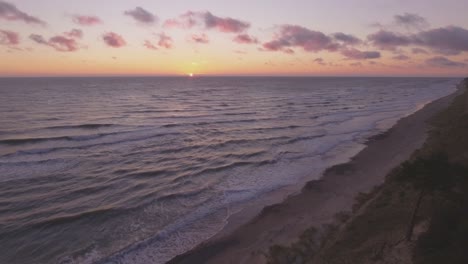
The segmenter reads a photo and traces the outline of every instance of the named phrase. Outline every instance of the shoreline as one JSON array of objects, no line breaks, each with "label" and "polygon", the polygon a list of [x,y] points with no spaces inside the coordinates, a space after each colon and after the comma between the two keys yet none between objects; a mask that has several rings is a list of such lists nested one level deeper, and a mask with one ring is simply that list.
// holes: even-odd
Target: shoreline
[{"label": "shoreline", "polygon": [[300,192],[289,196],[281,202],[263,208],[259,214],[245,222],[220,232],[191,250],[172,259],[167,263],[265,263],[265,257],[270,247],[277,244],[286,245],[291,244],[306,230],[311,227],[321,227],[333,222],[337,213],[351,211],[357,194],[370,191],[374,187],[382,184],[387,174],[395,167],[410,157],[412,153],[423,145],[427,137],[427,133],[431,127],[427,122],[432,116],[447,107],[456,95],[462,90],[458,87],[455,92],[426,104],[423,108],[408,116],[401,118],[395,125],[385,132],[370,138],[363,149],[348,162],[330,167],[325,171],[320,179],[306,182],[304,186]]}]

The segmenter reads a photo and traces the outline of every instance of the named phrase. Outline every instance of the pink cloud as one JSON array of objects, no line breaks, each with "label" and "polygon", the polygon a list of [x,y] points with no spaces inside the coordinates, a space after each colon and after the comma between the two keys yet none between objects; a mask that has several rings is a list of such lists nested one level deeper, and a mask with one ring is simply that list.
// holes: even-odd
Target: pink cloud
[{"label": "pink cloud", "polygon": [[46,25],[46,23],[38,18],[30,15],[20,10],[14,5],[10,3],[2,1],[0,1],[0,19],[2,19],[10,21],[22,21],[29,24],[33,24]]},{"label": "pink cloud", "polygon": [[136,7],[136,8],[132,10],[128,10],[124,12],[125,15],[130,16],[137,21],[144,24],[152,24],[156,23],[158,19],[157,16],[144,9],[141,7]]},{"label": "pink cloud", "polygon": [[319,31],[314,31],[301,26],[293,25],[281,25],[279,32],[277,32],[273,40],[270,41],[263,44],[263,48],[268,51],[282,51],[286,53],[293,53],[292,48],[297,47],[301,48],[308,52],[318,52],[323,50],[334,51],[339,50],[339,45],[336,43],[334,43],[332,38]]},{"label": "pink cloud", "polygon": [[169,36],[164,33],[159,33],[161,34],[158,34],[159,39],[158,42],[158,46],[161,47],[168,49],[171,49],[173,46],[173,39]]},{"label": "pink cloud", "polygon": [[240,44],[254,44],[258,43],[258,40],[254,37],[247,34],[239,34],[232,40]]},{"label": "pink cloud", "polygon": [[158,50],[158,49],[155,45],[150,42],[152,41],[146,40],[145,39],[143,46],[149,49],[154,50]]},{"label": "pink cloud", "polygon": [[209,43],[209,39],[207,35],[203,33],[199,35],[195,34],[192,34],[190,39],[191,41],[196,43],[205,44]]},{"label": "pink cloud", "polygon": [[58,51],[63,52],[72,52],[78,50],[78,44],[75,39],[62,36],[55,36],[47,40],[41,35],[35,34],[31,34],[29,38],[39,44],[46,45],[51,47]]},{"label": "pink cloud", "polygon": [[153,50],[157,50],[160,48],[171,49],[173,46],[173,39],[169,36],[163,32],[159,34],[155,34],[156,38],[157,36],[157,41],[155,45],[154,43],[149,40],[145,40],[143,44],[143,46],[149,49]]},{"label": "pink cloud", "polygon": [[83,34],[82,30],[78,29],[72,29],[72,30],[68,32],[64,32],[64,35],[68,37],[73,38],[81,39],[83,36]]},{"label": "pink cloud", "polygon": [[74,15],[72,19],[73,19],[73,22],[79,25],[86,26],[91,26],[95,25],[103,23],[102,22],[102,21],[99,17],[95,16],[79,15]]},{"label": "pink cloud", "polygon": [[6,30],[0,30],[0,45],[15,45],[19,44],[19,34],[15,32]]},{"label": "pink cloud", "polygon": [[75,39],[69,38],[62,36],[56,36],[51,38],[50,37],[49,44],[53,47],[58,51],[67,52],[69,52],[78,50],[78,45]]},{"label": "pink cloud", "polygon": [[203,12],[197,12],[189,11],[174,19],[169,19],[164,22],[164,27],[171,28],[175,27],[187,29],[191,28],[195,26],[200,26],[206,29],[214,29],[220,32],[229,33],[240,33],[245,31],[250,27],[250,23],[236,19],[228,17],[218,17],[207,11]]},{"label": "pink cloud", "polygon": [[102,37],[103,41],[109,46],[114,48],[118,48],[122,47],[126,45],[126,42],[122,36],[113,32],[107,32],[109,33],[105,33]]},{"label": "pink cloud", "polygon": [[342,55],[343,55],[349,59],[357,60],[374,59],[380,58],[381,56],[380,52],[376,51],[362,51],[355,49],[345,49],[341,51]]}]

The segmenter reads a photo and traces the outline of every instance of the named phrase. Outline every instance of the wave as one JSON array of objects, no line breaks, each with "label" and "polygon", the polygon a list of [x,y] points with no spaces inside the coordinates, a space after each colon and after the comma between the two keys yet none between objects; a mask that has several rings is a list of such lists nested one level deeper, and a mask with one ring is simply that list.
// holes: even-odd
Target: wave
[{"label": "wave", "polygon": [[115,126],[115,124],[82,124],[78,125],[69,125],[55,126],[45,127],[45,129],[98,129],[104,127],[108,127]]},{"label": "wave", "polygon": [[[62,150],[86,149],[99,146],[113,145],[116,144],[130,142],[140,141],[158,137],[173,135],[179,135],[182,133],[176,132],[170,132],[166,133],[162,133],[133,138],[129,138],[118,140],[106,142],[100,142],[91,144],[75,146],[56,147],[50,148],[42,148],[38,149],[22,150],[4,155],[3,157],[7,157],[19,155],[25,155],[44,154]],[[84,141],[98,138],[111,135],[124,134],[121,132],[116,132],[114,133],[110,133],[93,135],[85,136],[77,136],[71,137],[69,136],[53,138],[40,138],[40,141],[57,140],[80,141]],[[132,133],[130,132],[123,132],[126,133]],[[36,138],[31,141],[37,140]],[[2,142],[0,139],[0,145]],[[21,144],[25,144],[22,141]]]}]

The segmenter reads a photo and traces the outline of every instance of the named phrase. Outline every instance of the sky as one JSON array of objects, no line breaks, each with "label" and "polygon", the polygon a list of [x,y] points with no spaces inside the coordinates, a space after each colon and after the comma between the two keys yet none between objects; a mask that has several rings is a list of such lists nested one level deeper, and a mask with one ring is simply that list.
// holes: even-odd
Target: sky
[{"label": "sky", "polygon": [[61,1],[51,0],[0,0],[0,76],[91,76],[216,75],[343,76],[466,76],[468,72],[468,20],[466,16],[467,0],[346,0],[328,0],[324,1],[308,0],[239,0],[235,1],[205,0],[190,1],[170,0],[100,0]]}]

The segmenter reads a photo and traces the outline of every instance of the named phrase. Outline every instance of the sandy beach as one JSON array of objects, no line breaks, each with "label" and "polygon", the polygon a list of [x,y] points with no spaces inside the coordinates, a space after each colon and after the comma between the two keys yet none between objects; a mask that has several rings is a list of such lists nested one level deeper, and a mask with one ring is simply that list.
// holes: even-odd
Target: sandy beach
[{"label": "sandy beach", "polygon": [[447,107],[461,90],[455,93],[430,103],[415,113],[398,121],[398,123],[388,131],[370,140],[367,147],[346,164],[339,165],[328,169],[320,180],[307,183],[300,194],[290,196],[281,203],[267,207],[257,216],[252,220],[229,234],[222,236],[217,236],[200,245],[191,251],[173,259],[168,263],[266,263],[265,255],[270,247],[276,244],[287,245],[293,242],[307,229],[311,227],[317,228],[332,222],[337,213],[351,210],[356,195],[362,192],[368,192],[374,187],[382,183],[390,170],[409,158],[413,152],[422,146],[427,137],[427,133],[431,128],[427,121],[435,114]]}]

